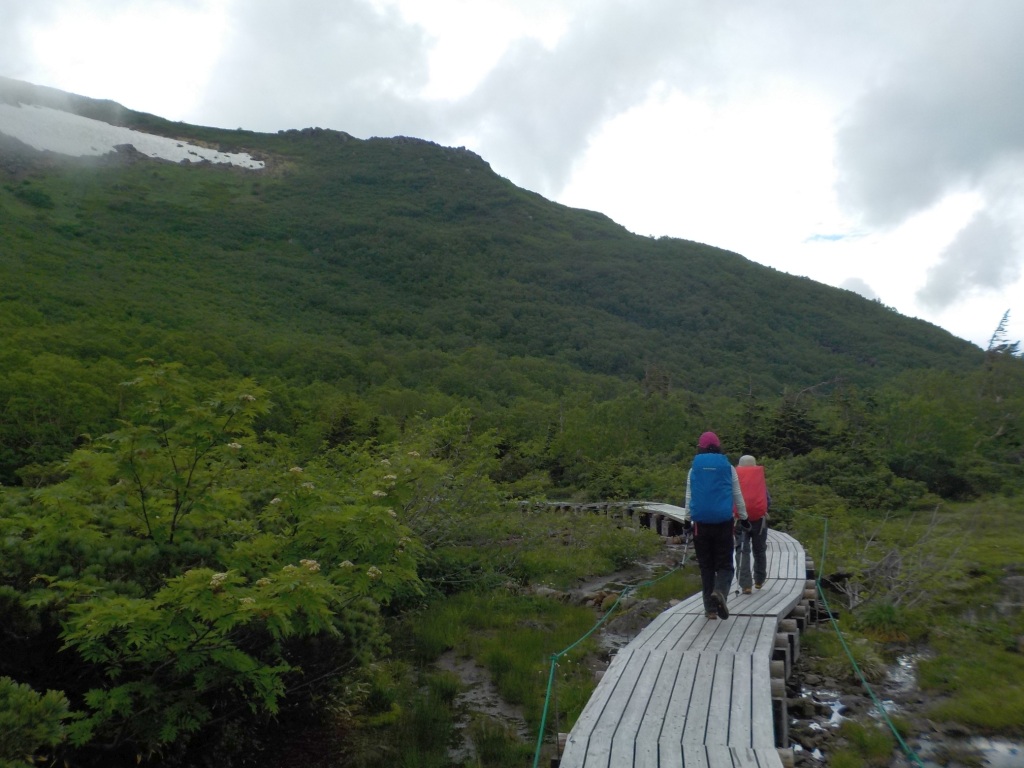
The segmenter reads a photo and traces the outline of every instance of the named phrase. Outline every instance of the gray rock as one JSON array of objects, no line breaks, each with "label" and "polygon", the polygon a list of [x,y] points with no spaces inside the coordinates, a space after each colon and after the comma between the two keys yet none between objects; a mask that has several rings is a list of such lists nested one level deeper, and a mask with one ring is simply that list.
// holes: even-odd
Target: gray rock
[{"label": "gray rock", "polygon": [[866,697],[855,694],[848,694],[840,697],[840,702],[845,706],[851,710],[857,710],[867,705],[870,701]]}]

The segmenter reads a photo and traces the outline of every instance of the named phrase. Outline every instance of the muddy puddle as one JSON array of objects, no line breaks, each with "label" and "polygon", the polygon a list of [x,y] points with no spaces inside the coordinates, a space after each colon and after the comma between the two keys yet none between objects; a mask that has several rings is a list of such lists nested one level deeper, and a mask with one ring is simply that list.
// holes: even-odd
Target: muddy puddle
[{"label": "muddy puddle", "polygon": [[[446,651],[436,663],[437,668],[457,675],[464,687],[457,700],[458,704],[466,711],[481,714],[499,721],[515,732],[526,742],[530,742],[530,734],[520,708],[510,704],[502,699],[486,668],[477,664],[473,658],[460,657],[453,651]],[[450,751],[450,758],[455,762],[475,757],[475,751],[471,739],[463,737],[463,745]],[[468,717],[456,726],[463,730],[469,725]]]}]

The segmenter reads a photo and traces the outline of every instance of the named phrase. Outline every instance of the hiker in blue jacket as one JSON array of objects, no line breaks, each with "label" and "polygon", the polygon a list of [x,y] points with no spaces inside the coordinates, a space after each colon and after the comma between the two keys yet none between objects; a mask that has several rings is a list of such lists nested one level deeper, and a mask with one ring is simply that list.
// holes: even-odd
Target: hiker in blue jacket
[{"label": "hiker in blue jacket", "polygon": [[733,557],[734,535],[734,508],[741,528],[749,528],[748,516],[737,473],[721,451],[719,438],[712,432],[706,432],[699,437],[698,451],[688,475],[684,513],[684,528],[692,528],[695,552],[701,573],[705,614],[708,619],[727,619],[729,615],[726,599],[734,574]]}]

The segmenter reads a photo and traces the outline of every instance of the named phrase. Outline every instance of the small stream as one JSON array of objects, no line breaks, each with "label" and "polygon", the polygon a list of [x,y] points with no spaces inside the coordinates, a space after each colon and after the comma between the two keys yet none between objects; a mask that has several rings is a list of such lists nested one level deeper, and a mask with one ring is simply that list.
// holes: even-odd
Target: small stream
[{"label": "small stream", "polygon": [[[930,732],[908,739],[908,744],[918,755],[926,768],[945,768],[949,766],[980,766],[984,768],[1024,768],[1024,743],[1008,739],[961,735],[958,728],[949,728],[952,733]],[[848,718],[854,717],[848,703],[875,721],[881,721],[882,717],[874,703],[860,695],[844,695],[834,690],[810,688],[802,691],[799,698],[813,707],[813,716],[806,718],[791,718],[791,735],[796,733],[791,745],[797,756],[798,765],[827,764],[827,756],[818,745],[828,748],[823,742]],[[913,653],[900,656],[888,669],[886,679],[876,687],[876,694],[887,715],[899,715],[922,724],[931,722],[924,718],[928,705],[927,696],[920,692],[917,682],[917,664],[926,654]],[[905,761],[897,760],[892,765],[904,765]],[[804,714],[809,712],[805,705]]]}]

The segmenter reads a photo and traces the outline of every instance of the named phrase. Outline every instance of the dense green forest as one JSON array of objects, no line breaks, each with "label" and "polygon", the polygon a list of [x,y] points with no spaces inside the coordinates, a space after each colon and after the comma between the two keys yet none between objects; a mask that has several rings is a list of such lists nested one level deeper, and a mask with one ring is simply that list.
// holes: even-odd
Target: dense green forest
[{"label": "dense green forest", "polygon": [[[1015,503],[1024,478],[1024,366],[1014,345],[998,335],[987,353],[935,327],[853,294],[761,267],[735,254],[687,241],[636,237],[599,214],[564,208],[513,186],[472,153],[405,138],[366,140],[318,128],[267,135],[177,125],[116,106],[0,80],[0,101],[47,104],[110,122],[258,156],[265,171],[151,161],[127,149],[103,158],[69,160],[0,136],[0,730],[0,759],[15,765],[35,753],[79,765],[255,763],[284,733],[310,723],[343,733],[343,760],[365,765],[447,765],[455,684],[429,666],[446,648],[463,648],[488,666],[502,691],[537,728],[535,665],[593,620],[593,612],[521,594],[532,583],[564,587],[654,555],[659,538],[609,521],[520,512],[517,499],[680,499],[698,434],[715,428],[731,456],[750,451],[765,461],[777,507],[828,516],[854,537],[858,521],[914,520],[925,510]],[[476,720],[471,729],[484,765],[516,765],[523,754],[510,735]],[[910,610],[838,537],[864,586],[859,601]],[[592,682],[567,679],[568,712],[579,712]],[[972,583],[942,606],[952,612],[978,585]],[[986,636],[1001,644],[1013,627],[1005,621]],[[380,744],[400,745],[402,754],[381,757]],[[802,525],[781,511],[779,525]]]}]

